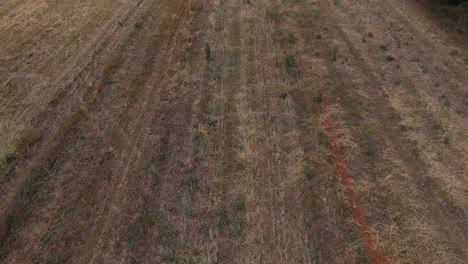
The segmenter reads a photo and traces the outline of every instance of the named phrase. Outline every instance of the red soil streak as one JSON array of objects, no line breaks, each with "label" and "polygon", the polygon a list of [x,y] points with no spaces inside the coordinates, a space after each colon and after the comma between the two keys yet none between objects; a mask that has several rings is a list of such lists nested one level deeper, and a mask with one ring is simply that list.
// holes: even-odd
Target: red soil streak
[{"label": "red soil streak", "polygon": [[335,133],[335,127],[330,108],[328,106],[328,96],[324,96],[321,104],[323,112],[325,113],[325,131],[328,138],[330,151],[332,155],[336,168],[336,172],[345,188],[347,199],[351,206],[354,220],[357,222],[364,242],[365,252],[373,264],[385,264],[389,263],[385,255],[375,246],[373,237],[369,230],[369,227],[365,220],[365,213],[363,209],[356,200],[356,194],[354,186],[349,175],[349,171],[345,165],[344,158],[339,153],[339,145],[338,145]]}]

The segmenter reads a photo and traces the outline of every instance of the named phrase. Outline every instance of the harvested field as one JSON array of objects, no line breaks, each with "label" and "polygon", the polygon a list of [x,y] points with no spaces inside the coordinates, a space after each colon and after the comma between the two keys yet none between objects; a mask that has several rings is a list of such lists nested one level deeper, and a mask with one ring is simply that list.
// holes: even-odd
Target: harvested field
[{"label": "harvested field", "polygon": [[0,263],[336,263],[468,263],[468,50],[460,36],[420,6],[421,1],[355,0],[99,0],[4,0],[0,2],[0,220]]}]

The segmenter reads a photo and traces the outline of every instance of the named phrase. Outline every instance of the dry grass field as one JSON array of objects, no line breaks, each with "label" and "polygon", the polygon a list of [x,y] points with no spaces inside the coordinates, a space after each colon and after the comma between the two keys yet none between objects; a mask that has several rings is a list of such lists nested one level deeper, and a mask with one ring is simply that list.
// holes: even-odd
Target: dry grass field
[{"label": "dry grass field", "polygon": [[0,9],[0,263],[175,263],[186,264],[243,263],[247,264],[418,263],[468,264],[468,49],[454,32],[438,21],[415,1],[397,0],[1,0]]}]

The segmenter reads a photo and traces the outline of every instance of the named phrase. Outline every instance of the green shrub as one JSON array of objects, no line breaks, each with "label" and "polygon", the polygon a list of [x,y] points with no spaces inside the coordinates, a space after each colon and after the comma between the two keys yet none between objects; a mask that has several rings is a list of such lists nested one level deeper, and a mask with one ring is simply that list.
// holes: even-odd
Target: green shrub
[{"label": "green shrub", "polygon": [[296,58],[292,55],[288,55],[286,58],[286,65],[289,67],[296,67],[298,66]]}]

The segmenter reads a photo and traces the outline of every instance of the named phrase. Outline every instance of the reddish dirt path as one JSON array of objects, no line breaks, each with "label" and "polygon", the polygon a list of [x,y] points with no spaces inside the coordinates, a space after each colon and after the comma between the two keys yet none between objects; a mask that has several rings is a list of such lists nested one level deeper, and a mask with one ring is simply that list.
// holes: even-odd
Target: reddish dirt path
[{"label": "reddish dirt path", "polygon": [[346,166],[344,158],[340,154],[340,147],[337,141],[335,130],[336,130],[334,121],[332,116],[332,112],[328,105],[329,101],[329,97],[325,95],[322,100],[321,105],[324,113],[325,131],[328,138],[330,152],[331,152],[337,174],[346,191],[346,196],[351,207],[354,220],[356,221],[359,227],[364,244],[366,254],[373,264],[385,264],[389,262],[386,257],[382,252],[375,244],[373,236],[365,219],[366,215],[365,211],[357,201],[355,188],[350,177],[348,168]]}]

